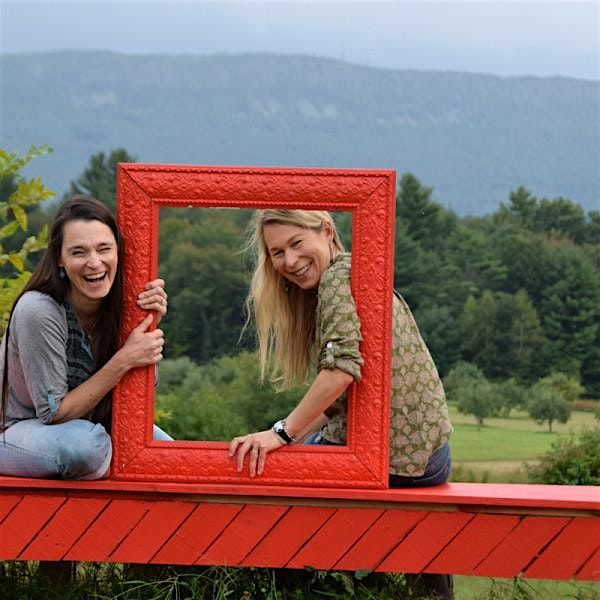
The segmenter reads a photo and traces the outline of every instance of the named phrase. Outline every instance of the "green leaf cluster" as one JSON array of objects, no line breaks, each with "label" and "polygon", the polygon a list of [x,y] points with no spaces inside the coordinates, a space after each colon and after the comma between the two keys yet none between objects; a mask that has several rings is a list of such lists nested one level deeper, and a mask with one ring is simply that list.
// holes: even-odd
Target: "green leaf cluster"
[{"label": "green leaf cluster", "polygon": [[13,300],[27,280],[30,274],[27,268],[27,260],[30,254],[45,248],[47,243],[48,225],[43,226],[37,234],[28,236],[15,247],[13,242],[19,232],[27,232],[29,225],[28,210],[38,206],[42,202],[54,196],[54,192],[45,187],[40,178],[27,178],[22,175],[22,170],[31,160],[52,151],[48,146],[31,147],[22,157],[0,148],[0,189],[2,193],[0,200],[0,330],[4,329]]},{"label": "green leaf cluster", "polygon": [[202,365],[198,365],[188,357],[163,360],[159,367],[159,384],[156,391],[155,404],[155,419],[158,425],[177,439],[227,441],[238,435],[268,429],[277,420],[287,415],[302,397],[306,388],[298,387],[285,392],[276,392],[268,385],[259,385],[258,361],[252,352],[242,352],[235,356],[222,356]]},{"label": "green leaf cluster", "polygon": [[600,485],[600,427],[596,426],[582,431],[577,435],[572,435],[567,438],[558,438],[549,451],[541,458],[539,465],[529,466],[529,476],[532,482],[564,485]]}]

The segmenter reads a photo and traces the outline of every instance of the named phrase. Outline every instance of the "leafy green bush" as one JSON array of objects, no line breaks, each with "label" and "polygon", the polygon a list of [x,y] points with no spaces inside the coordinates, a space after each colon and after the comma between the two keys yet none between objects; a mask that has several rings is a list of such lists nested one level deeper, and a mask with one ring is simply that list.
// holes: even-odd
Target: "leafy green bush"
[{"label": "leafy green bush", "polygon": [[[53,192],[46,188],[40,178],[25,178],[20,174],[23,167],[33,159],[52,150],[46,146],[38,148],[32,146],[23,157],[19,157],[0,148],[0,201],[0,266],[3,270],[0,274],[0,333],[5,328],[13,301],[31,275],[27,269],[26,262],[29,254],[45,248],[48,229],[46,225],[37,235],[29,235],[17,248],[11,247],[11,243],[20,231],[28,232],[28,216],[26,210],[53,196]],[[10,264],[10,270],[5,269]]]},{"label": "leafy green bush", "polygon": [[275,421],[285,417],[301,398],[306,388],[300,387],[284,392],[277,393],[268,385],[260,385],[257,359],[253,353],[243,352],[236,356],[223,356],[205,365],[198,365],[189,358],[165,359],[159,367],[160,382],[157,389],[155,405],[155,419],[158,425],[177,439],[194,440],[227,441],[236,436],[269,428]]},{"label": "leafy green bush", "polygon": [[568,485],[600,485],[600,426],[584,430],[577,436],[572,435],[568,438],[560,438],[552,444],[550,451],[541,458],[539,465],[528,467],[530,481],[537,483]]}]

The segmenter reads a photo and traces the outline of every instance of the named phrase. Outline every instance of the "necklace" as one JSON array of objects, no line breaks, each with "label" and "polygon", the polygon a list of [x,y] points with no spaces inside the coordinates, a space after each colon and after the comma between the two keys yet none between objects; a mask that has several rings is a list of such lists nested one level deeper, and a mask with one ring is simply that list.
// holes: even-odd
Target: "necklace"
[{"label": "necklace", "polygon": [[72,303],[70,298],[66,298],[64,302],[70,306],[70,308],[84,333],[91,340],[93,337],[93,333],[100,316],[100,310],[96,310],[91,314],[81,314]]},{"label": "necklace", "polygon": [[79,322],[83,330],[89,339],[92,339],[94,330],[99,317],[97,314],[94,318],[86,317],[78,317]]}]

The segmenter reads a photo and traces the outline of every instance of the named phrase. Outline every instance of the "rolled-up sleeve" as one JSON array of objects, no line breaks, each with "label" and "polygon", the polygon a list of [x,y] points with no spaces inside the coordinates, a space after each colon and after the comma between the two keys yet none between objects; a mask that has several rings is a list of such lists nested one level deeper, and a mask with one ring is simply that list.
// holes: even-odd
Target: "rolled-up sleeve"
[{"label": "rolled-up sleeve", "polygon": [[319,287],[318,310],[318,336],[319,346],[318,369],[339,369],[351,375],[356,381],[360,380],[363,361],[359,349],[359,345],[362,340],[360,329],[360,323],[350,286],[349,269],[344,262],[335,263],[323,274]]},{"label": "rolled-up sleeve", "polygon": [[28,398],[19,398],[20,402],[31,405],[37,417],[45,424],[51,423],[59,407],[61,401],[68,391],[66,346],[67,342],[67,334],[66,319],[59,305],[48,296],[38,293],[27,293],[19,300],[11,322],[10,334],[14,341],[17,352],[17,356],[23,381],[15,382],[17,389],[13,390],[20,396],[26,394]]}]

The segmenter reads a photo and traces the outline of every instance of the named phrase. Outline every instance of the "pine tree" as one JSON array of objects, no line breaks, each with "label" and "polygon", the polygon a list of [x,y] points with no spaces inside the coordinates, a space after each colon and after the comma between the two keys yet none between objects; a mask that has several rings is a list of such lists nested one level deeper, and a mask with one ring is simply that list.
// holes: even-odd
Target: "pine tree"
[{"label": "pine tree", "polygon": [[120,162],[135,162],[136,158],[132,156],[123,148],[119,148],[110,152],[108,156],[103,152],[99,152],[91,156],[88,165],[80,176],[70,184],[69,190],[62,200],[64,200],[75,194],[84,194],[91,195],[105,204],[110,210],[114,212],[116,207],[116,180],[117,164]]}]

